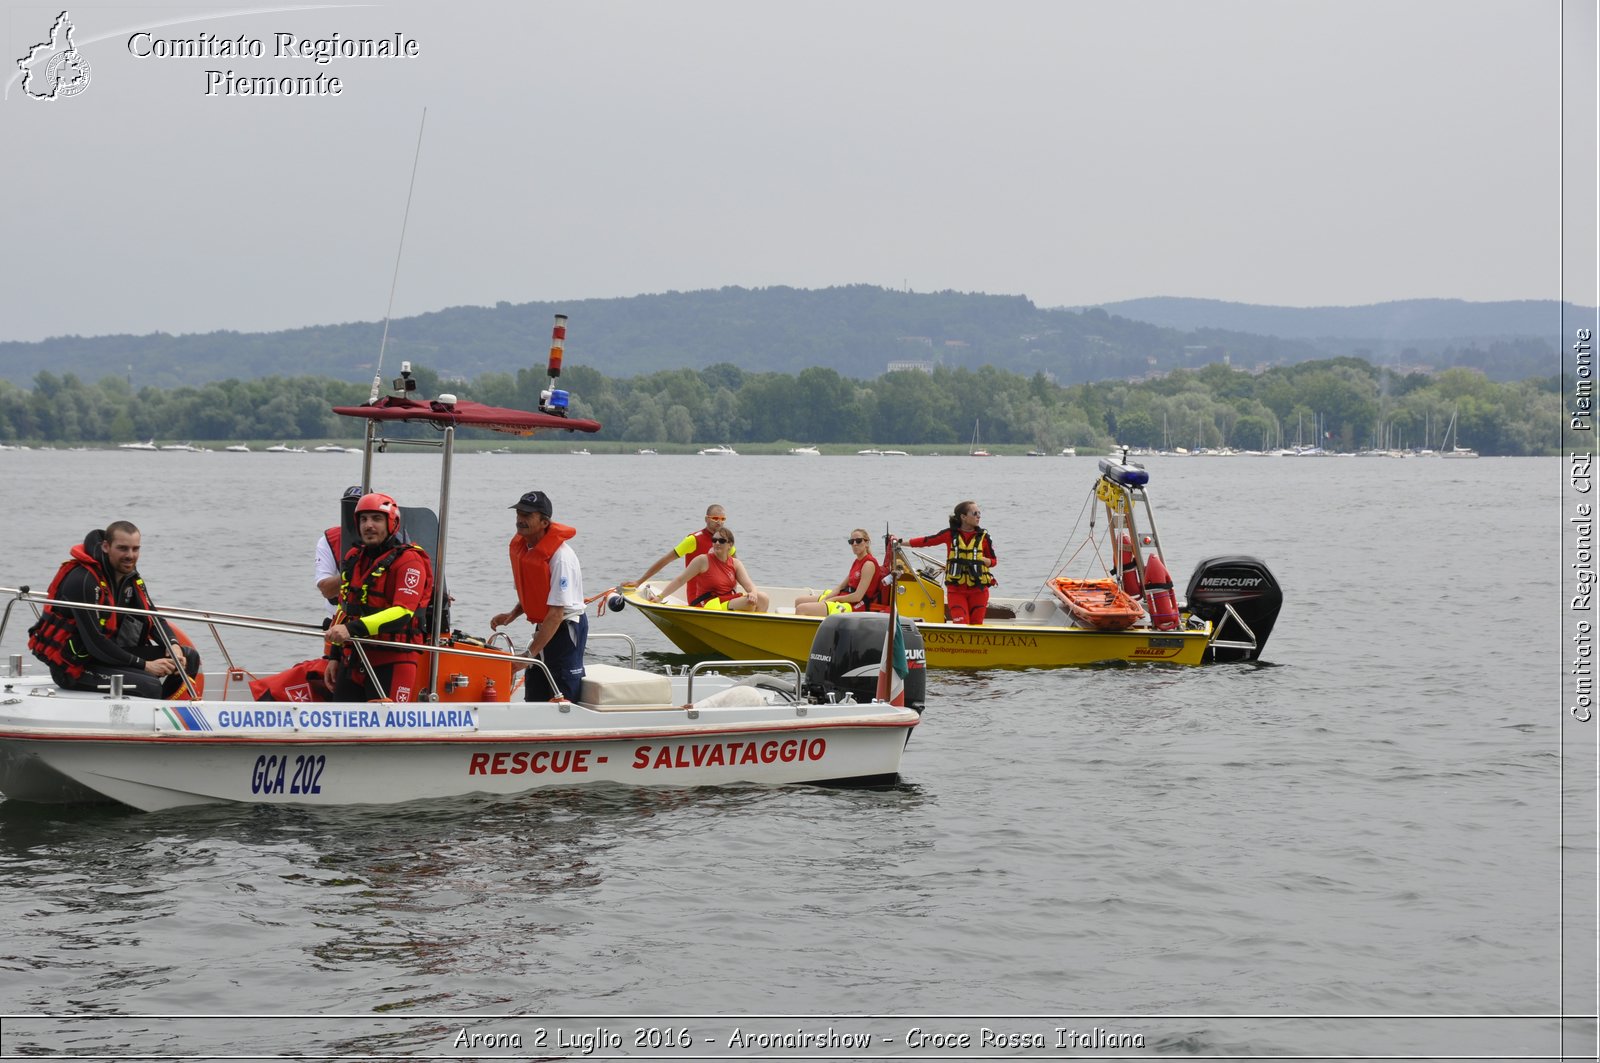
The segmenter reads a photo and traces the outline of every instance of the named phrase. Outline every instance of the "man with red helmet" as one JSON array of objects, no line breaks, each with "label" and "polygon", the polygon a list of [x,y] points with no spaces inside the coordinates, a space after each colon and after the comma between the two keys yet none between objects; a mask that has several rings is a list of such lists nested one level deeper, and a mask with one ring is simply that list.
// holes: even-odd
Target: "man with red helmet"
[{"label": "man with red helmet", "polygon": [[[420,613],[432,598],[433,582],[432,562],[423,548],[399,539],[400,508],[391,496],[375,492],[364,495],[355,507],[356,529],[360,543],[347,549],[341,565],[338,612],[327,632],[332,646],[326,680],[334,701],[392,700],[405,703],[417,699],[420,653],[399,648],[424,642],[425,634]],[[352,638],[376,639],[395,645],[395,649],[363,646],[374,675],[368,676],[360,658],[348,640]]]}]

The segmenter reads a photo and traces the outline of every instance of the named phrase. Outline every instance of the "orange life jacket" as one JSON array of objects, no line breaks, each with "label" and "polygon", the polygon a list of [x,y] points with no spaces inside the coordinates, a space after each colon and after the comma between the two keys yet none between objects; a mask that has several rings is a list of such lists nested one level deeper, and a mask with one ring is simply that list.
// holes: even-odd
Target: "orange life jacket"
[{"label": "orange life jacket", "polygon": [[521,535],[513,536],[509,545],[509,554],[518,600],[524,614],[530,622],[537,624],[544,619],[549,609],[550,575],[550,559],[562,544],[576,535],[576,529],[567,525],[551,522],[539,540],[530,547]]}]

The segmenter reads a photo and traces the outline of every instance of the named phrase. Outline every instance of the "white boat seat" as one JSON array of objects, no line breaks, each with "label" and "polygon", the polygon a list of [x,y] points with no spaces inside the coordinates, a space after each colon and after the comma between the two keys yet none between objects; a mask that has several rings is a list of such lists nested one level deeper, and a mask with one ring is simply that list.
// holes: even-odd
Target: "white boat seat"
[{"label": "white boat seat", "polygon": [[673,691],[669,678],[662,674],[600,663],[586,663],[579,700],[584,706],[600,710],[627,709],[668,706],[673,704]]}]

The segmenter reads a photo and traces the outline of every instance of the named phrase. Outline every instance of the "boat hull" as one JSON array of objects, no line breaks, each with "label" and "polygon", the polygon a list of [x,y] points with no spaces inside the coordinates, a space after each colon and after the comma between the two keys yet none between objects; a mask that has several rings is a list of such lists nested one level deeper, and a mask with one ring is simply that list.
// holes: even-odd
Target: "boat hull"
[{"label": "boat hull", "polygon": [[741,697],[728,704],[617,710],[574,705],[489,703],[443,706],[174,703],[70,697],[42,685],[30,693],[10,690],[0,707],[0,791],[8,801],[51,803],[114,801],[147,811],[210,803],[325,805],[384,804],[472,795],[511,795],[539,789],[585,785],[682,786],[832,782],[874,783],[895,779],[917,713],[888,705],[753,704]]},{"label": "boat hull", "polygon": [[[1156,662],[1188,666],[1202,665],[1213,627],[1208,623],[1173,631],[1160,631],[1147,627],[1113,631],[1068,626],[1069,620],[1055,602],[1041,599],[1005,606],[1020,617],[1042,616],[1044,621],[992,619],[979,627],[926,621],[920,623],[928,667],[945,669],[1044,668],[1081,666],[1119,662]],[[685,653],[741,659],[775,657],[805,663],[821,618],[782,613],[757,614],[697,609],[676,601],[652,602],[630,589],[625,597]],[[783,601],[790,589],[771,589],[774,601]]]}]

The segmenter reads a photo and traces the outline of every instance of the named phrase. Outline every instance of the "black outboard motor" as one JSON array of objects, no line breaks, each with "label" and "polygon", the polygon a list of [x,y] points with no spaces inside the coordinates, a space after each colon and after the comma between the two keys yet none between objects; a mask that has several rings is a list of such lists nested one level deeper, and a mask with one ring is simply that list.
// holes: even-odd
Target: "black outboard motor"
[{"label": "black outboard motor", "polygon": [[[825,701],[830,692],[839,701],[848,692],[859,702],[870,702],[875,696],[882,652],[887,632],[888,614],[875,612],[834,613],[824,618],[811,646],[802,692],[807,699],[817,702]],[[924,642],[916,624],[909,618],[899,617],[907,657],[908,673],[904,683],[905,703],[920,715],[925,707],[926,677]]]},{"label": "black outboard motor", "polygon": [[1283,602],[1282,590],[1264,562],[1252,557],[1236,555],[1210,558],[1200,562],[1191,576],[1186,593],[1188,611],[1193,615],[1211,621],[1214,627],[1213,637],[1207,648],[1207,659],[1218,662],[1256,660],[1267,642]]}]

